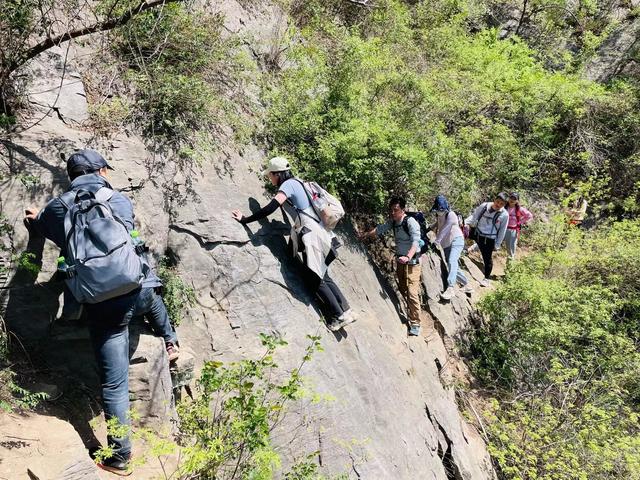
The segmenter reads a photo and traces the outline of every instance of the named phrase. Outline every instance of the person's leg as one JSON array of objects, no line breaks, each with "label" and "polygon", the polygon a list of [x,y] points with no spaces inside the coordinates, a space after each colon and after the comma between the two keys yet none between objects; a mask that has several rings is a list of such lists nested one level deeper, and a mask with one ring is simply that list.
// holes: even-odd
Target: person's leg
[{"label": "person's leg", "polygon": [[483,236],[479,236],[479,240],[478,244],[480,249],[483,260],[484,268],[484,275],[486,279],[489,279],[492,271],[493,265],[492,258],[495,241],[492,239]]},{"label": "person's leg", "polygon": [[408,288],[407,269],[407,265],[396,263],[396,270],[398,285],[399,290],[401,295],[405,300],[408,305]]},{"label": "person's leg", "polygon": [[[115,417],[121,425],[130,425],[128,416],[129,406],[128,372],[129,362],[129,334],[127,325],[108,328],[102,328],[94,322],[90,322],[90,330],[93,347],[100,374],[102,389],[102,400],[105,417],[107,421]],[[130,458],[131,446],[128,434],[121,437],[107,436],[108,445],[114,449],[114,453],[124,460]]]},{"label": "person's leg", "polygon": [[[129,425],[128,413],[129,407],[128,373],[129,363],[129,339],[128,324],[131,319],[139,290],[132,293],[96,304],[89,304],[85,305],[88,317],[90,336],[97,364],[99,369],[102,388],[102,401],[106,420],[116,418],[121,425]],[[107,441],[109,446],[113,448],[114,458],[127,462],[131,453],[131,442],[128,434],[121,437],[108,436]]]},{"label": "person's leg", "polygon": [[507,229],[505,236],[505,242],[509,258],[513,259],[515,257],[517,238],[517,230],[511,229]]},{"label": "person's leg", "polygon": [[459,259],[461,255],[462,251],[464,247],[464,241],[463,237],[457,237],[454,241],[450,247],[448,248],[449,252],[446,258],[448,263],[449,273],[447,280],[448,284],[448,287],[454,287],[456,283],[458,277],[459,267]]},{"label": "person's leg", "polygon": [[347,300],[344,296],[339,288],[332,279],[329,275],[328,270],[324,277],[324,282],[329,288],[333,294],[335,298],[339,304],[343,312],[349,311],[350,306]]},{"label": "person's leg", "polygon": [[316,294],[326,309],[331,318],[330,318],[328,323],[332,322],[342,315],[344,311],[332,290],[324,279],[319,282],[316,290]]},{"label": "person's leg", "polygon": [[154,334],[163,338],[166,343],[170,343],[174,345],[178,343],[177,335],[171,324],[169,316],[165,305],[161,296],[157,294],[153,288],[145,288],[142,290],[150,290],[147,294],[150,298],[149,307],[147,313],[150,325]]},{"label": "person's leg", "polygon": [[407,273],[406,271],[407,279],[407,299],[409,310],[409,314],[410,324],[413,326],[419,326],[421,322],[421,305],[420,301],[421,281],[421,267],[420,263],[415,265],[407,265]]}]

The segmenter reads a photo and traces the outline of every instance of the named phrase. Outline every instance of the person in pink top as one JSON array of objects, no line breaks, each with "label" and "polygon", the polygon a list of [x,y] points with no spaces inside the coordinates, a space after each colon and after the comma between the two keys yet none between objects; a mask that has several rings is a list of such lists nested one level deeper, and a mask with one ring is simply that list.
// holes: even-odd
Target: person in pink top
[{"label": "person in pink top", "polygon": [[533,214],[524,207],[519,204],[519,194],[515,192],[510,193],[507,207],[509,218],[507,229],[505,236],[505,241],[507,248],[509,259],[513,260],[515,257],[517,246],[517,242],[520,234],[521,228],[533,219]]}]

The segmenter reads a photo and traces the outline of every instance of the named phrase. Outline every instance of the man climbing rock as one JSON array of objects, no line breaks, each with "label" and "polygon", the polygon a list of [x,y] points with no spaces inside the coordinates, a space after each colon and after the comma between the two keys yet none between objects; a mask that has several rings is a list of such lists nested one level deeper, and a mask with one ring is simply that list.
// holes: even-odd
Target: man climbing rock
[{"label": "man climbing rock", "polygon": [[360,239],[369,239],[381,236],[393,229],[396,246],[396,272],[400,292],[407,302],[409,314],[409,336],[416,336],[420,335],[421,311],[420,295],[421,287],[420,238],[420,226],[417,220],[407,215],[405,211],[406,203],[402,197],[392,197],[388,203],[389,219],[386,223],[378,225],[370,231],[361,235]]},{"label": "man climbing rock", "polygon": [[[128,425],[129,397],[128,377],[129,359],[129,339],[128,324],[134,314],[143,315],[157,301],[152,295],[141,296],[142,291],[153,292],[161,283],[134,247],[129,234],[134,229],[134,214],[131,202],[125,195],[113,190],[107,179],[108,170],[112,169],[100,154],[91,150],[81,150],[69,156],[66,169],[72,184],[68,191],[53,199],[40,211],[34,208],[26,208],[25,223],[30,230],[38,233],[55,243],[70,262],[65,268],[68,280],[75,276],[70,289],[77,301],[82,303],[86,312],[90,336],[101,379],[103,407],[106,419],[116,418],[121,425]],[[130,474],[131,441],[127,434],[121,437],[108,436],[107,441],[114,454],[98,466],[121,476]],[[95,276],[93,284],[89,284],[86,270],[90,269],[89,260],[100,260],[103,274]],[[85,261],[76,263],[69,260],[83,257]],[[84,255],[91,251],[96,255]],[[132,273],[128,277],[123,273]]]}]

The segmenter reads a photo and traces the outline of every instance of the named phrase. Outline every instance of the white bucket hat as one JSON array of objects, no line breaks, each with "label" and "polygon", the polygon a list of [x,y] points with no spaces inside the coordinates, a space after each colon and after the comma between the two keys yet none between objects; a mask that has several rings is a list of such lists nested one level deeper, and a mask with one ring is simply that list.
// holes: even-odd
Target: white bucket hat
[{"label": "white bucket hat", "polygon": [[269,173],[273,172],[277,172],[289,170],[291,168],[287,159],[283,157],[274,157],[269,160],[267,165],[267,169],[263,171],[263,175],[265,176]]}]

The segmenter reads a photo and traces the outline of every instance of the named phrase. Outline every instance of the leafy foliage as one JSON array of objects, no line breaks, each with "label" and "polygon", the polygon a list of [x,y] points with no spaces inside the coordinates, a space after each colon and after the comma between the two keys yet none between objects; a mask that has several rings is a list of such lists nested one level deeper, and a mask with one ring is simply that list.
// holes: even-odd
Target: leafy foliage
[{"label": "leafy foliage", "polygon": [[161,262],[158,270],[158,274],[163,284],[163,300],[172,323],[175,327],[180,324],[183,318],[184,314],[191,306],[195,305],[196,297],[194,288],[186,284],[178,274],[175,268],[170,266],[166,260]]},{"label": "leafy foliage", "polygon": [[471,346],[476,372],[501,400],[501,408],[495,402],[485,415],[490,422],[491,448],[505,478],[582,479],[616,478],[633,479],[640,478],[640,425],[637,408],[640,397],[640,352],[638,348],[640,309],[640,284],[633,273],[638,263],[640,222],[624,221],[586,234],[574,228],[566,231],[561,242],[512,266],[504,284],[482,301],[481,308],[486,316],[486,323],[476,334]]},{"label": "leafy foliage", "polygon": [[[574,182],[596,181],[607,186],[614,185],[623,168],[627,174],[625,195],[611,188],[615,205],[636,208],[626,194],[635,195],[636,161],[630,162],[638,150],[634,140],[611,135],[622,124],[635,131],[640,125],[634,109],[638,102],[635,87],[623,82],[609,88],[584,80],[572,61],[558,64],[541,61],[536,42],[525,36],[503,38],[503,34],[482,24],[494,5],[471,1],[407,2],[382,0],[372,9],[351,10],[340,2],[307,2],[292,6],[300,27],[301,42],[292,45],[293,66],[275,74],[266,95],[269,101],[266,138],[273,151],[291,156],[302,175],[312,177],[339,194],[354,209],[368,211],[381,209],[385,198],[394,193],[408,194],[419,206],[428,205],[435,193],[444,192],[463,210],[499,189],[533,189],[553,192],[559,185],[572,186]],[[553,7],[534,1],[528,5],[537,13],[524,19],[532,23]],[[604,152],[610,152],[611,161],[603,161]]]},{"label": "leafy foliage", "polygon": [[[257,359],[243,360],[225,365],[218,361],[205,362],[197,386],[198,394],[193,401],[185,401],[177,405],[179,420],[178,443],[165,439],[149,429],[133,429],[132,436],[144,440],[150,447],[146,456],[157,457],[162,464],[162,457],[179,453],[179,464],[176,471],[170,474],[165,471],[169,478],[186,479],[233,479],[272,480],[281,469],[280,457],[271,442],[270,432],[285,417],[287,404],[301,400],[306,394],[304,380],[300,373],[305,364],[310,361],[314,353],[322,350],[318,336],[308,336],[309,343],[298,366],[283,375],[274,357],[276,350],[288,343],[277,336],[261,334],[260,338],[266,352]],[[294,465],[289,472],[284,472],[284,478],[295,480],[330,480],[318,473],[318,467],[310,455],[302,461]],[[110,434],[114,436],[124,436],[130,429],[113,420],[106,423]],[[106,446],[97,455],[98,460],[111,456],[113,452]]]},{"label": "leafy foliage", "polygon": [[[207,8],[177,3],[143,13],[112,34],[112,51],[122,62],[126,72],[124,76],[133,93],[133,102],[118,100],[108,108],[117,110],[121,115],[121,123],[131,122],[138,126],[146,137],[152,141],[159,150],[177,153],[178,164],[201,160],[203,147],[213,142],[213,134],[220,131],[220,125],[234,124],[238,91],[235,87],[247,65],[236,51],[237,41],[235,37],[224,38],[222,34],[223,18],[220,13],[212,13]],[[94,109],[94,114],[106,113]]]}]

